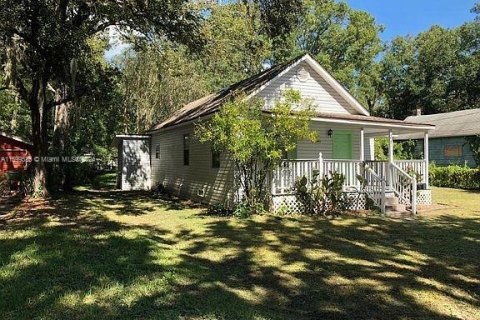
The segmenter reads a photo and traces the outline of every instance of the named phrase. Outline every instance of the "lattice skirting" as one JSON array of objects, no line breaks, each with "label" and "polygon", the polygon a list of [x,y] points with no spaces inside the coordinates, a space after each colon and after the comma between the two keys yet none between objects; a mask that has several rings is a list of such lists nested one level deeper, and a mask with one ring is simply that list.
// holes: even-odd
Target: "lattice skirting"
[{"label": "lattice skirting", "polygon": [[431,205],[432,203],[432,195],[431,190],[418,190],[417,193],[417,204],[420,205]]},{"label": "lattice skirting", "polygon": [[[272,195],[272,199],[273,207],[272,209],[274,213],[279,214],[289,214],[302,213],[302,207],[301,203],[297,200],[296,196],[292,194],[287,194],[283,195]],[[350,200],[349,210],[365,210],[367,201],[365,194],[361,194],[350,192],[345,193]]]}]

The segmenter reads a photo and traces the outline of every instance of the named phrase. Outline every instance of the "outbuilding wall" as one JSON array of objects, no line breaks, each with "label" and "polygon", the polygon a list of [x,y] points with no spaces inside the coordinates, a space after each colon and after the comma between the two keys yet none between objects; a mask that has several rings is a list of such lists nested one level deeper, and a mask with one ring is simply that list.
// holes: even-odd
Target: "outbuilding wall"
[{"label": "outbuilding wall", "polygon": [[9,171],[13,171],[22,170],[32,161],[31,154],[31,146],[23,142],[7,137],[0,135],[0,174]]},{"label": "outbuilding wall", "polygon": [[150,140],[147,138],[139,139],[141,138],[122,138],[119,144],[120,151],[118,164],[120,165],[119,170],[121,174],[120,179],[119,188],[123,190],[149,190],[151,186],[150,149]]}]

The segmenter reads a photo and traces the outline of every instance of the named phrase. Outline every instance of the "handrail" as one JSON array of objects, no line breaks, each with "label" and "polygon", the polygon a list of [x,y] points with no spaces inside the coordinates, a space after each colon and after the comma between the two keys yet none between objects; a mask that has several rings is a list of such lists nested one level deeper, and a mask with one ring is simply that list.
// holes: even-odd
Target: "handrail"
[{"label": "handrail", "polygon": [[[397,165],[394,163],[390,163],[390,165],[392,176],[392,184],[393,190],[399,198],[401,202],[407,205],[411,206],[412,213],[416,214],[416,178],[411,176]],[[407,183],[401,183],[399,175],[403,176]]]},{"label": "handrail", "polygon": [[372,168],[365,164],[365,169],[364,176],[368,183],[364,190],[373,201],[376,206],[379,207],[382,213],[386,212],[385,196],[386,190],[386,181],[377,174]]},{"label": "handrail", "polygon": [[391,163],[392,166],[405,176],[409,177],[407,178],[413,178],[410,175],[397,165],[395,163]]}]

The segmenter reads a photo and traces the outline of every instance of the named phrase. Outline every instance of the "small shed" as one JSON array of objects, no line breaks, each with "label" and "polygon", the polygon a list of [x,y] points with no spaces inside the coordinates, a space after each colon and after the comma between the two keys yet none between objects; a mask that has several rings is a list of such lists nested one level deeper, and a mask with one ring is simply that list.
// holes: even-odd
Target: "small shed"
[{"label": "small shed", "polygon": [[32,152],[33,146],[28,142],[24,140],[19,137],[5,134],[7,133],[0,132],[0,175],[6,172],[11,171],[17,171],[24,170],[32,161]]},{"label": "small shed", "polygon": [[117,166],[117,188],[123,190],[149,190],[151,186],[150,149],[150,136],[146,135],[116,135],[113,141],[113,145],[117,148],[118,155]]}]

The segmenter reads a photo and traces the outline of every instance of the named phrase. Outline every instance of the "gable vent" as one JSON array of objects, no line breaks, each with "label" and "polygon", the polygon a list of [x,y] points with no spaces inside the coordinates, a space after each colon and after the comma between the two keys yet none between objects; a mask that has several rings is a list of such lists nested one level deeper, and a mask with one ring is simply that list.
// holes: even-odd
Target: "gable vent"
[{"label": "gable vent", "polygon": [[304,82],[310,79],[310,74],[306,69],[302,67],[297,73],[297,77],[299,81]]}]

